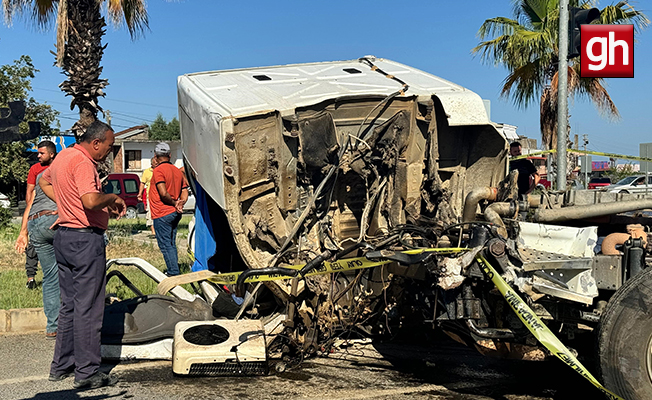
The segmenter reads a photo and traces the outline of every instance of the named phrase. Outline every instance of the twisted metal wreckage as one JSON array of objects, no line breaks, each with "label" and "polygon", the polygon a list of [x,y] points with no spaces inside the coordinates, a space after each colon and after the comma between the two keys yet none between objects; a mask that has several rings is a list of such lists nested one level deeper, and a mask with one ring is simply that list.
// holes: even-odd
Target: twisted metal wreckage
[{"label": "twisted metal wreckage", "polygon": [[[480,259],[488,260],[540,319],[563,339],[588,336],[597,337],[602,376],[609,387],[634,399],[652,389],[649,383],[631,391],[630,384],[620,382],[632,367],[648,361],[628,348],[624,322],[619,319],[635,281],[646,278],[647,232],[640,225],[604,239],[601,255],[594,252],[600,238],[642,219],[615,214],[652,207],[652,200],[606,194],[544,193],[518,198],[515,172],[508,174],[507,142],[500,125],[490,122],[481,97],[460,86],[393,61],[366,57],[359,60],[189,74],[178,78],[179,107],[185,168],[197,199],[196,222],[191,241],[196,259],[193,273],[170,279],[139,259],[110,260],[109,264],[135,264],[159,283],[160,293],[172,292],[173,296],[141,296],[107,305],[103,340],[105,357],[174,358],[175,372],[213,374],[234,372],[265,373],[267,356],[292,364],[314,354],[327,353],[339,338],[382,335],[412,324],[431,325],[484,353],[531,360],[545,359],[551,353],[540,344],[495,286]],[[209,346],[222,343],[239,329],[233,319],[244,321],[251,336],[240,332],[219,358]],[[176,285],[199,281],[195,296]],[[624,357],[636,358],[628,368],[615,360]],[[649,350],[650,342],[643,337],[641,345]],[[569,221],[574,227],[550,224]],[[118,271],[110,273],[128,282]]]}]

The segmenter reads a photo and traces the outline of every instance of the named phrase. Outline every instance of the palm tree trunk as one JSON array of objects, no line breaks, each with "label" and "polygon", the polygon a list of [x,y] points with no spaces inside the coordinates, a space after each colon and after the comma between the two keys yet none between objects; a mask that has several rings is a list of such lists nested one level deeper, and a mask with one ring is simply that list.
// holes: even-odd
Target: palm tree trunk
[{"label": "palm tree trunk", "polygon": [[[102,70],[100,63],[106,46],[102,46],[102,38],[105,33],[106,22],[100,11],[100,0],[67,0],[67,38],[63,58],[62,67],[67,78],[60,86],[61,90],[72,97],[71,104],[71,111],[76,105],[79,111],[79,119],[71,128],[78,142],[90,124],[97,120],[97,112],[102,110],[98,103],[98,98],[104,95],[103,89],[108,85],[108,80],[100,78]],[[98,164],[98,171],[103,182],[113,169],[113,159],[112,154],[104,162]]]},{"label": "palm tree trunk", "polygon": [[97,119],[97,112],[102,110],[98,103],[98,97],[104,96],[103,90],[108,84],[107,79],[100,79],[102,68],[100,64],[105,46],[102,46],[102,37],[104,36],[106,23],[100,11],[100,2],[96,0],[67,0],[67,10],[68,24],[66,45],[64,52],[62,67],[67,78],[60,86],[61,90],[72,97],[71,104],[71,110],[78,106],[80,119],[73,125],[72,129],[76,137],[80,137],[91,123]]}]

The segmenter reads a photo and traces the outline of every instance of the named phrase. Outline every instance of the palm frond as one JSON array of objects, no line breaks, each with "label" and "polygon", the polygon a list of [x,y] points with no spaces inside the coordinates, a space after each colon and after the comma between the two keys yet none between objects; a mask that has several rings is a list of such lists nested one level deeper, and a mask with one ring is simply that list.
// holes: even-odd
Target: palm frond
[{"label": "palm frond", "polygon": [[31,8],[31,0],[2,0],[2,9],[6,25],[11,26],[13,21],[14,17],[23,13],[27,10]]},{"label": "palm frond", "polygon": [[638,34],[650,24],[650,21],[644,13],[636,9],[625,0],[622,0],[615,5],[607,6],[601,10],[599,21],[600,24],[633,24],[635,34]]},{"label": "palm frond", "polygon": [[537,32],[521,28],[514,31],[512,35],[503,35],[487,41],[481,42],[479,45],[472,49],[472,53],[480,54],[482,61],[496,65],[502,64],[511,71],[524,66],[529,63],[538,60],[544,63],[548,62],[554,54],[551,49],[553,44],[551,36],[546,32]]},{"label": "palm frond", "polygon": [[[577,96],[584,97],[590,100],[602,116],[609,119],[614,120],[620,119],[619,111],[608,93],[606,89],[604,79],[600,78],[580,78],[579,72],[580,68],[579,64],[575,64],[569,71],[569,94]],[[574,85],[570,86],[571,76],[574,77]]]},{"label": "palm frond", "polygon": [[49,24],[55,17],[57,9],[57,1],[53,0],[35,0],[34,3],[32,13],[32,18],[37,24],[41,28],[46,28]]},{"label": "palm frond", "polygon": [[514,34],[516,29],[522,28],[518,21],[504,17],[497,17],[495,18],[487,19],[482,25],[476,34],[481,40],[489,36],[495,36],[510,35]]},{"label": "palm frond", "polygon": [[116,26],[126,25],[127,28],[132,38],[135,38],[149,28],[148,21],[148,15],[146,9],[144,0],[107,0],[107,8],[110,21]]},{"label": "palm frond", "polygon": [[507,76],[503,83],[503,87],[501,91],[501,97],[507,98],[511,97],[515,105],[520,108],[527,108],[536,97],[540,90],[542,90],[545,80],[538,61],[533,61],[515,70]]},{"label": "palm frond", "polygon": [[541,23],[547,17],[550,0],[512,0],[512,6],[513,12],[517,19],[524,25]]}]

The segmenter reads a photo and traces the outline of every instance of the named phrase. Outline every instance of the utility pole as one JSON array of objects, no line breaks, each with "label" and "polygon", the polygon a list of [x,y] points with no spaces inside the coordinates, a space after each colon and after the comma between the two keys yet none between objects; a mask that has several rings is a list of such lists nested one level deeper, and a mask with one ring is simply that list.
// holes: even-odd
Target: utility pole
[{"label": "utility pole", "polygon": [[558,83],[558,88],[557,143],[557,190],[566,191],[567,157],[567,133],[568,111],[567,107],[568,89],[568,62],[567,58],[568,54],[568,27],[569,15],[568,0],[560,0],[559,5],[559,41],[558,46],[559,50]]},{"label": "utility pole", "polygon": [[111,112],[109,110],[105,110],[104,112],[107,123],[107,125],[111,126],[111,119],[112,121]]},{"label": "utility pole", "polygon": [[[584,163],[588,163],[588,155],[586,154],[587,146],[588,142],[589,144],[588,138],[588,134],[583,134],[583,141],[585,154],[584,155]],[[588,176],[588,165],[585,165],[584,169],[585,173],[585,188],[588,189],[588,181],[589,183]]]},{"label": "utility pole", "polygon": [[577,150],[578,148],[579,150],[578,143],[578,134],[575,134],[574,137],[574,144],[573,148]]}]

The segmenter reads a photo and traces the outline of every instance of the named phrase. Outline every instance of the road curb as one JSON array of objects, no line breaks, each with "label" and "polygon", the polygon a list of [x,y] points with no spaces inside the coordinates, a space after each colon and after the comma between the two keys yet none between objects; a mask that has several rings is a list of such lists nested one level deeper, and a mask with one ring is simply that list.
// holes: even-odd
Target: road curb
[{"label": "road curb", "polygon": [[20,309],[0,310],[0,333],[23,333],[44,330],[47,322],[43,309],[44,308],[28,308],[26,309]]}]

